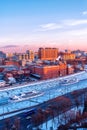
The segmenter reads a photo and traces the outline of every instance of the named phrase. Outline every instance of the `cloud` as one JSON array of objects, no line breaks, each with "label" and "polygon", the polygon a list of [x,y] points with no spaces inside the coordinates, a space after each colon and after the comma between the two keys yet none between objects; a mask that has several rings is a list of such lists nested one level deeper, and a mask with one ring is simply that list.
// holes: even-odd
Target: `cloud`
[{"label": "cloud", "polygon": [[82,13],[83,15],[87,15],[87,11],[83,11]]},{"label": "cloud", "polygon": [[68,37],[68,38],[71,37],[76,38],[76,37],[80,39],[80,38],[84,38],[87,39],[86,36],[87,38],[87,28],[82,28],[84,29],[78,29],[66,30],[60,33],[60,38],[62,35],[62,39],[64,36],[65,38]]},{"label": "cloud", "polygon": [[80,29],[71,31],[71,35],[76,36],[80,36],[78,37],[85,36],[86,38],[87,34],[87,28],[83,29]]},{"label": "cloud", "polygon": [[[65,30],[69,29],[67,30],[72,29],[73,29],[73,27],[77,28],[75,27],[79,28],[78,27],[82,28],[81,27],[87,24],[87,19],[70,19],[66,20],[59,21],[56,23],[50,23],[52,22],[45,24],[38,25],[40,26],[32,32],[41,32],[50,31],[59,30],[60,32],[61,28],[63,30],[64,29]],[[82,26],[80,26],[80,25],[81,25]]]},{"label": "cloud", "polygon": [[63,26],[61,24],[53,23],[46,23],[48,24],[44,24],[40,25],[41,32],[42,31],[47,31],[52,30],[61,29]]},{"label": "cloud", "polygon": [[80,25],[87,24],[87,19],[81,19],[77,20],[66,20],[64,21],[65,27],[66,25],[69,26],[76,26]]}]

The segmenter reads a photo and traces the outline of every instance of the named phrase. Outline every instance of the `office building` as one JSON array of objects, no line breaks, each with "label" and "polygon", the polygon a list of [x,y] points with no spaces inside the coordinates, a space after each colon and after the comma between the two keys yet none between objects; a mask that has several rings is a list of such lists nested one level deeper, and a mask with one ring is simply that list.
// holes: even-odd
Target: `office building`
[{"label": "office building", "polygon": [[39,59],[44,60],[56,60],[56,59],[58,56],[58,49],[56,48],[39,48],[38,53],[38,55]]}]

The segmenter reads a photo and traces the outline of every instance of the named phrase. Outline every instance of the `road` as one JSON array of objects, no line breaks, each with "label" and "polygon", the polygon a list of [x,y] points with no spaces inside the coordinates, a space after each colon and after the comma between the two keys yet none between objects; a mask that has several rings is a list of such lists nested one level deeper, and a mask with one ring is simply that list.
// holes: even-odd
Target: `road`
[{"label": "road", "polygon": [[[59,84],[59,80],[62,79],[61,77],[60,79],[58,78],[54,79],[45,81],[35,82],[37,83],[32,83],[28,85],[23,86],[16,88],[18,87],[14,88],[10,88],[3,90],[0,91],[0,97],[9,97],[20,94],[20,93],[24,93],[28,92],[35,91],[43,92],[44,94],[42,96],[38,96],[24,101],[14,102],[9,102],[8,104],[4,105],[0,105],[0,114],[11,112],[25,108],[37,105],[46,101],[52,99],[61,95],[63,95],[69,92],[83,88],[86,88],[87,86],[87,73],[85,72],[81,72],[81,73],[68,76],[62,78],[70,78],[76,77],[80,80],[79,81],[78,83],[66,86],[62,86]],[[0,116],[1,121],[3,118],[3,116]],[[4,116],[5,119],[8,116]],[[8,115],[11,116],[13,115]]]},{"label": "road", "polygon": [[[62,112],[62,108],[64,111],[64,109],[68,110],[76,106],[75,98],[75,96],[78,100],[80,96],[81,98],[80,97],[81,101],[83,96],[80,95],[84,95],[84,94],[87,90],[87,89],[83,89],[83,90],[76,91],[72,93],[73,92],[69,93],[68,93],[62,96],[60,96],[54,99],[52,99],[44,103],[37,105],[39,106],[33,107],[35,108],[35,112],[34,116],[35,114],[37,119],[39,122],[38,117],[39,109],[42,110],[44,110],[44,114],[45,113],[47,112],[48,115],[48,108],[50,107],[51,108],[52,106],[52,111],[55,111],[54,113],[58,114],[58,113],[61,114]],[[28,126],[33,123],[31,121],[30,119],[34,118],[33,117],[33,114],[27,114],[27,115],[25,118],[24,114],[25,115],[23,111],[22,112],[22,113],[12,117],[9,119],[9,125],[8,130],[9,130],[11,126],[15,121],[16,119],[20,124],[20,129],[18,130],[28,130],[27,127]],[[4,129],[7,125],[7,120],[4,120],[4,119],[0,121],[0,130],[4,130]],[[55,108],[58,104],[59,107],[61,105],[60,111],[55,109]],[[51,117],[49,112],[49,121],[52,117],[52,115]],[[65,107],[61,107],[65,105],[62,104],[66,104]],[[84,103],[80,102],[80,105]],[[26,117],[31,117],[33,118],[29,118],[29,119]],[[66,102],[68,101],[68,106]],[[59,112],[56,113],[56,112],[57,111]],[[60,100],[61,99],[63,100]]]}]

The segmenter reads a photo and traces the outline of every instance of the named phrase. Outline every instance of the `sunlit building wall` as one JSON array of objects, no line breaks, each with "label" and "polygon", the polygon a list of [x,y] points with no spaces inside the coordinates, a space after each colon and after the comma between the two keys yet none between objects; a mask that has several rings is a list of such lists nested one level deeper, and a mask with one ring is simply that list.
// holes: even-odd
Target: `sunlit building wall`
[{"label": "sunlit building wall", "polygon": [[56,48],[39,48],[38,53],[39,59],[44,60],[56,60],[56,59],[58,56],[58,49]]}]

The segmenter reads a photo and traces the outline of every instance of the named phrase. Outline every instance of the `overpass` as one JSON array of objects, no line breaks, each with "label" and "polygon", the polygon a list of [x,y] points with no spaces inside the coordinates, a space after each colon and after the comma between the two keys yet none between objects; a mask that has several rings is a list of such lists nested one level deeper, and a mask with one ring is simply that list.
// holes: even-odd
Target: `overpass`
[{"label": "overpass", "polygon": [[[0,105],[0,115],[11,112],[17,111],[21,109],[26,109],[24,108],[31,107],[37,105],[46,101],[54,98],[65,94],[72,91],[80,89],[85,88],[87,87],[87,72],[83,71],[82,72],[67,76],[59,78],[47,80],[36,82],[24,85],[23,85],[16,87],[11,87],[3,89],[0,90],[0,98],[5,97],[5,98],[7,97],[8,98],[12,96],[17,95],[21,93],[24,93],[28,92],[35,91],[43,92],[44,94],[40,96],[34,97],[30,99],[25,100],[17,102],[9,102],[6,104]],[[68,78],[72,78],[75,77],[79,79],[79,82],[78,83],[66,86],[62,86],[59,84],[59,80],[62,79]],[[0,118],[1,119],[3,119],[2,115]],[[4,116],[5,119],[8,116]],[[9,116],[13,116],[11,115],[13,114],[9,115]]]}]

